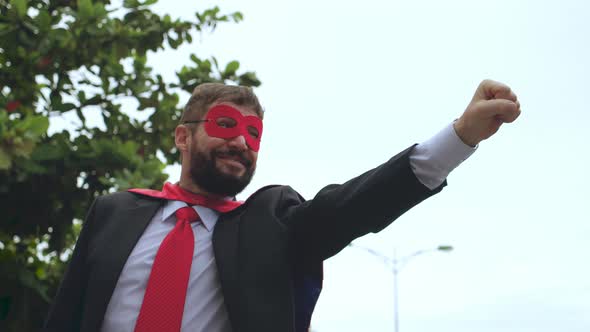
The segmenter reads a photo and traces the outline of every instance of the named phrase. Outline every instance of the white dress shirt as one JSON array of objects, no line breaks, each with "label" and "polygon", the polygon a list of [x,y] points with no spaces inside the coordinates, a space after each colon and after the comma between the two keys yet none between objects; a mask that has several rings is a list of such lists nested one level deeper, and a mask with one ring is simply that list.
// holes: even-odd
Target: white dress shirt
[{"label": "white dress shirt", "polygon": [[[223,297],[213,250],[212,233],[220,213],[205,207],[193,206],[203,221],[191,223],[195,238],[195,242],[193,258],[187,291],[187,297],[184,309],[181,332],[232,332]],[[105,314],[101,332],[133,332],[138,316],[154,259],[161,242],[174,227],[176,220],[175,211],[187,204],[179,201],[169,201],[158,210],[128,258],[116,285]],[[410,164],[416,176],[426,187],[433,189],[441,185],[450,172],[474,152],[475,148],[466,145],[458,138],[451,124],[430,139],[416,146],[410,156]]]}]

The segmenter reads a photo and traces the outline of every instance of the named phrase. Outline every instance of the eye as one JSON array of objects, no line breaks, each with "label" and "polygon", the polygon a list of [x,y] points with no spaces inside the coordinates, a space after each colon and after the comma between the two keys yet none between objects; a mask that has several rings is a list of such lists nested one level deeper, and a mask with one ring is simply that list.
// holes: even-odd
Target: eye
[{"label": "eye", "polygon": [[248,126],[247,129],[250,136],[257,139],[260,136],[259,133],[258,129],[254,127],[250,126]]},{"label": "eye", "polygon": [[236,126],[236,122],[234,119],[226,117],[220,117],[216,119],[216,125],[222,128],[232,128]]}]

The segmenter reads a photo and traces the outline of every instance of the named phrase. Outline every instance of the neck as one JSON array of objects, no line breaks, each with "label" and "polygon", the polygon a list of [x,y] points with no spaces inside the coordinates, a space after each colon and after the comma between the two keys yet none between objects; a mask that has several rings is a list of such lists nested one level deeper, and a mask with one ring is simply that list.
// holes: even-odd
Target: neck
[{"label": "neck", "polygon": [[202,195],[204,196],[223,200],[227,198],[226,196],[211,193],[203,189],[197,184],[190,180],[185,177],[181,177],[180,182],[179,180],[178,184],[181,188],[185,190],[193,193]]}]

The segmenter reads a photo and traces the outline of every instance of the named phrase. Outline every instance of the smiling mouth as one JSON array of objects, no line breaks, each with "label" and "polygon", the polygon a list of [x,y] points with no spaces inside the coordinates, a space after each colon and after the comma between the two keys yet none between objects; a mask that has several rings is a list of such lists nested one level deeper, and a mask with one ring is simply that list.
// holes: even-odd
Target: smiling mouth
[{"label": "smiling mouth", "polygon": [[248,166],[248,162],[243,160],[237,156],[233,156],[221,155],[217,157],[217,158],[232,173],[237,172],[241,173],[246,172],[248,172],[249,168]]},{"label": "smiling mouth", "polygon": [[219,157],[219,159],[230,164],[232,164],[240,167],[241,168],[245,168],[245,166],[240,160],[232,158]]},{"label": "smiling mouth", "polygon": [[239,152],[230,151],[228,152],[221,152],[216,154],[216,157],[219,159],[230,162],[230,163],[239,165],[244,168],[247,169],[251,166],[252,163],[247,159],[240,154]]}]

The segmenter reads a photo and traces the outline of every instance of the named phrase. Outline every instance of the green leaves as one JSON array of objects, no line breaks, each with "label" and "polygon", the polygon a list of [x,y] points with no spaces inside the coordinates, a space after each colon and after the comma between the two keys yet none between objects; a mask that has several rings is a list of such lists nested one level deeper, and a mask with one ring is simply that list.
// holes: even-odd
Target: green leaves
[{"label": "green leaves", "polygon": [[91,0],[77,0],[78,14],[79,19],[83,20],[87,20],[93,17],[94,13],[94,8]]},{"label": "green leaves", "polygon": [[234,22],[238,23],[239,22],[243,20],[243,14],[239,12],[235,12],[231,14],[232,19],[233,17]]},{"label": "green leaves", "polygon": [[46,33],[50,30],[51,26],[51,18],[47,10],[43,9],[39,10],[39,13],[35,19],[37,26],[42,33]]},{"label": "green leaves", "polygon": [[[133,171],[127,168],[116,172],[115,175],[109,183],[113,185],[119,192],[133,188],[159,188],[168,177],[162,173],[166,165],[157,159],[152,159],[142,164]],[[102,181],[107,181],[104,177]]]},{"label": "green leaves", "polygon": [[238,61],[230,61],[226,66],[224,74],[230,76],[235,74],[238,69],[240,65]]},{"label": "green leaves", "polygon": [[41,116],[31,116],[33,117],[28,117],[19,124],[16,128],[22,128],[26,132],[28,137],[32,139],[37,140],[41,135],[45,134],[49,126],[49,122],[48,118]]},{"label": "green leaves", "polygon": [[19,18],[23,18],[26,14],[28,4],[28,0],[10,0],[10,4],[14,9],[16,11],[17,15]]},{"label": "green leaves", "polygon": [[58,145],[54,144],[44,144],[37,147],[33,152],[31,158],[36,161],[40,161],[55,160],[63,158],[65,154],[63,150]]},{"label": "green leaves", "polygon": [[[165,166],[179,161],[173,135],[184,106],[179,104],[181,90],[191,92],[197,85],[207,82],[227,82],[256,86],[261,83],[254,73],[241,70],[239,61],[234,60],[220,65],[214,57],[203,59],[194,54],[178,66],[177,80],[167,81],[149,66],[148,55],[166,48],[177,48],[192,42],[195,34],[207,29],[211,31],[224,22],[239,22],[244,18],[240,12],[225,14],[217,7],[201,10],[191,21],[154,13],[149,9],[157,0],[125,0],[121,3],[101,0],[84,0],[68,1],[10,0],[0,2],[0,12],[4,14],[0,20],[0,159],[0,240],[7,249],[0,248],[0,284],[15,292],[0,294],[0,329],[4,330],[3,319],[9,316],[8,332],[39,330],[48,305],[47,300],[54,294],[64,266],[59,257],[74,245],[79,224],[73,226],[72,221],[83,219],[91,202],[96,196],[133,187],[160,188],[167,177],[163,172]],[[125,112],[127,105],[136,105],[142,112],[140,118]],[[48,133],[51,119],[52,132]]]},{"label": "green leaves", "polygon": [[62,112],[66,112],[76,108],[76,105],[72,103],[55,103],[53,106],[53,110]]},{"label": "green leaves", "polygon": [[197,30],[201,31],[204,28],[208,28],[214,30],[219,22],[227,22],[232,21],[237,23],[243,20],[243,15],[239,12],[235,12],[228,15],[220,15],[220,10],[216,5],[216,7],[208,9],[199,14],[198,11],[195,15],[198,21],[196,25]]},{"label": "green leaves", "polygon": [[3,147],[0,147],[0,170],[5,169],[3,170],[9,169],[12,163],[11,157],[9,153],[6,151],[5,151]]},{"label": "green leaves", "polygon": [[19,157],[25,158],[29,158],[36,144],[46,132],[49,125],[49,121],[46,117],[40,116],[29,116],[22,120],[10,120],[7,116],[0,113],[0,170],[7,170],[11,168],[15,159]]},{"label": "green leaves", "polygon": [[237,81],[239,85],[250,86],[259,86],[262,82],[259,80],[254,72],[248,72],[241,75],[237,78]]},{"label": "green leaves", "polygon": [[143,3],[137,0],[124,0],[123,2],[123,6],[124,8],[135,9],[142,7],[146,7],[154,4],[157,3],[157,0],[147,0],[143,2]]}]

